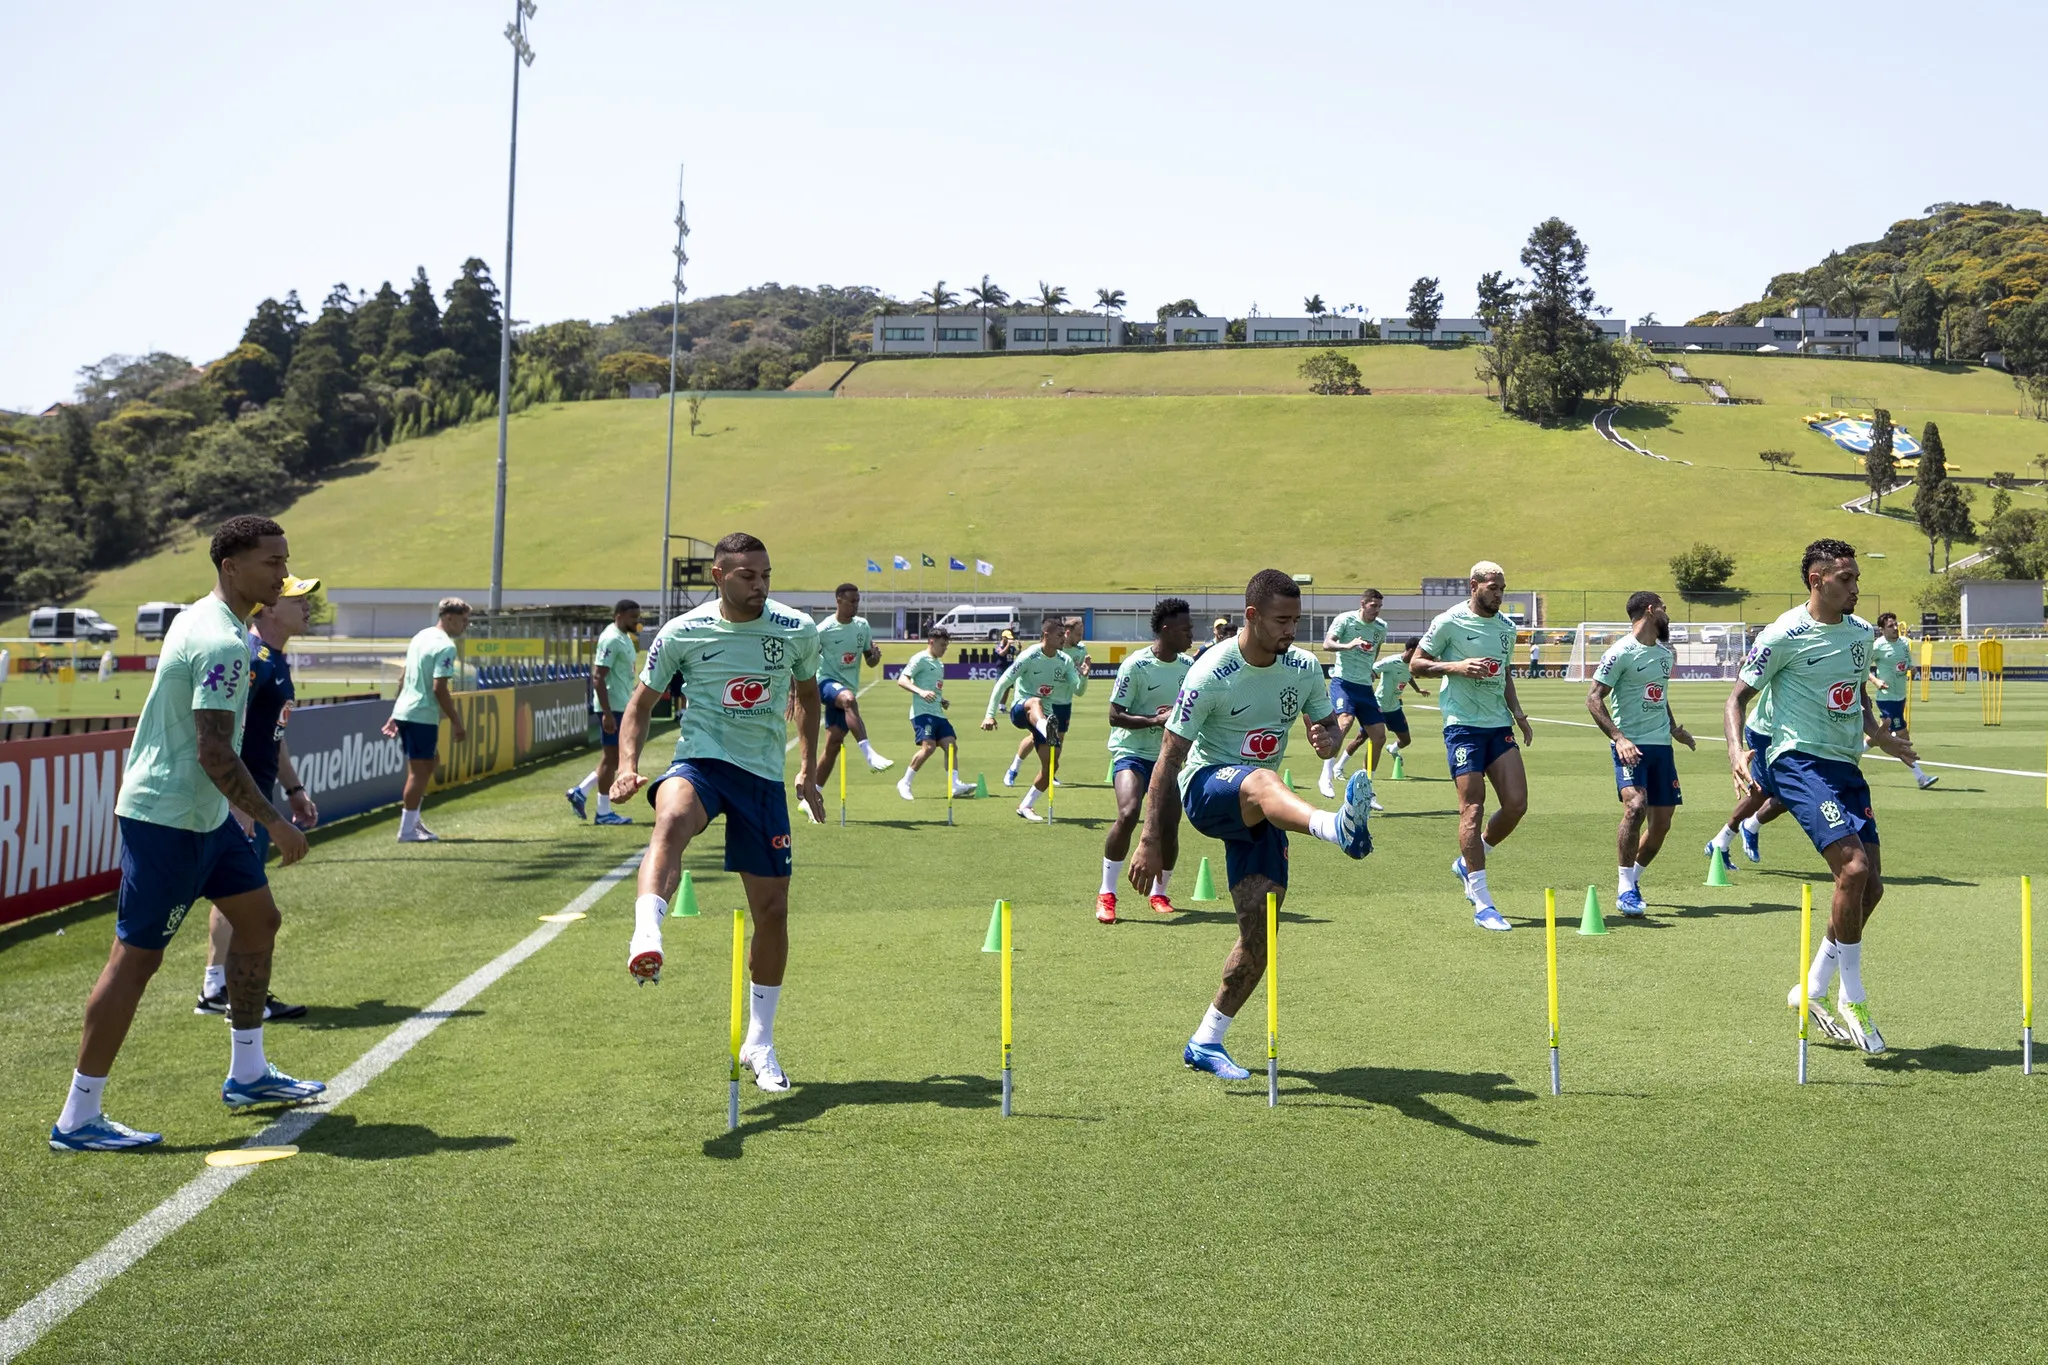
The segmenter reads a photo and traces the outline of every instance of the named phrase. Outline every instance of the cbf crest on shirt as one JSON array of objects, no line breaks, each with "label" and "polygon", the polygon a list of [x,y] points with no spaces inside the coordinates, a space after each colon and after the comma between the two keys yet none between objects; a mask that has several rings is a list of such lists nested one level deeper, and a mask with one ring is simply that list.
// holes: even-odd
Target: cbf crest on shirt
[{"label": "cbf crest on shirt", "polygon": [[717,598],[667,622],[650,647],[640,681],[659,692],[680,677],[689,702],[682,711],[675,758],[727,761],[769,781],[782,782],[788,730],[783,716],[793,682],[815,679],[820,664],[817,625],[805,614],[770,598],[756,620],[736,623],[723,618]]}]

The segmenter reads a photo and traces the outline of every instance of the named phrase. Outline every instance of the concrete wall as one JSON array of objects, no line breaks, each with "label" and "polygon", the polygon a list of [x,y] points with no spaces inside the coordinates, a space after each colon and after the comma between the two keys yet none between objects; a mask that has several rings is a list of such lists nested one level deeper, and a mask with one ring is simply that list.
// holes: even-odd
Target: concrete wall
[{"label": "concrete wall", "polygon": [[2043,582],[2039,580],[1966,580],[1962,584],[1961,623],[1966,636],[1991,627],[2025,626],[2040,629],[2044,622]]}]

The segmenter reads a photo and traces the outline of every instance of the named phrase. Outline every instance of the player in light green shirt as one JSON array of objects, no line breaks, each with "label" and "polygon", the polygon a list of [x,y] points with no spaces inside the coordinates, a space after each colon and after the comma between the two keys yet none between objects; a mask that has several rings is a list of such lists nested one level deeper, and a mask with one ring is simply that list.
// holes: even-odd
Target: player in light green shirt
[{"label": "player in light green shirt", "polygon": [[118,1151],[158,1145],[163,1134],[134,1130],[105,1117],[101,1102],[108,1075],[165,950],[196,900],[211,900],[231,926],[227,984],[232,1060],[220,1097],[231,1108],[298,1103],[324,1091],[323,1082],[296,1080],[280,1072],[264,1057],[263,1032],[272,954],[279,915],[260,856],[229,810],[246,812],[268,831],[287,867],[306,855],[307,839],[252,776],[239,755],[252,665],[245,622],[258,605],[275,606],[287,579],[288,548],[282,527],[266,517],[236,516],[219,526],[209,548],[217,579],[211,593],[177,616],[167,634],[135,732],[115,809],[120,829],[122,871],[112,949],[85,1006],[84,1027],[70,1090],[48,1140],[59,1151]]},{"label": "player in light green shirt", "polygon": [[596,769],[564,794],[578,819],[585,818],[587,794],[596,791],[598,810],[594,824],[606,826],[631,825],[631,819],[615,812],[610,801],[610,790],[617,773],[620,716],[630,702],[638,672],[637,641],[642,612],[636,601],[623,599],[615,603],[613,619],[600,633],[594,648],[591,672],[592,696],[600,718],[600,755]]},{"label": "player in light green shirt", "polygon": [[835,588],[835,614],[819,622],[819,686],[824,713],[825,743],[818,774],[821,787],[830,777],[849,729],[871,771],[883,771],[895,765],[872,748],[858,702],[862,665],[877,666],[882,662],[869,622],[857,614],[860,601],[859,588],[849,581]]},{"label": "player in light green shirt", "polygon": [[[1194,635],[1189,604],[1181,598],[1167,598],[1156,603],[1151,615],[1152,644],[1126,656],[1119,666],[1109,701],[1111,774],[1118,812],[1104,840],[1102,881],[1097,904],[1098,922],[1116,922],[1116,890],[1142,810],[1168,718],[1193,661],[1186,655]],[[1178,852],[1178,822],[1168,828],[1161,854],[1163,869],[1148,890],[1149,905],[1161,914],[1173,912],[1168,888]]]},{"label": "player in light green shirt", "polygon": [[[1876,711],[1881,724],[1898,738],[1908,739],[1907,710],[1912,683],[1912,643],[1900,637],[1899,617],[1893,612],[1883,612],[1877,619],[1878,636],[1872,646],[1870,674]],[[1928,773],[1916,762],[1912,767],[1918,787],[1924,790],[1939,781],[1936,776]]]},{"label": "player in light green shirt", "polygon": [[[1082,639],[1084,627],[1081,617],[1068,617],[1063,619],[1064,632],[1057,649],[1074,664],[1075,679],[1069,683],[1064,677],[1054,682],[1052,692],[1045,699],[1058,722],[1059,735],[1055,745],[1055,769],[1065,763],[1064,742],[1072,721],[1072,705],[1075,698],[1086,691],[1090,662]],[[1023,760],[1034,748],[1033,739],[1028,735],[1022,738],[1004,777],[1005,785],[1014,785]]]},{"label": "player in light green shirt", "polygon": [[[1912,765],[1918,760],[1910,744],[1879,726],[1864,688],[1875,630],[1853,612],[1860,594],[1860,571],[1853,546],[1824,538],[1807,546],[1800,568],[1810,599],[1785,613],[1756,637],[1723,710],[1730,766],[1739,787],[1753,781],[1741,734],[1744,705],[1766,684],[1771,694],[1771,742],[1764,775],[1772,792],[1796,818],[1831,868],[1834,884],[1828,932],[1810,968],[1807,982],[1811,1019],[1828,1034],[1876,1054],[1886,1047],[1870,1016],[1861,974],[1861,947],[1865,924],[1883,894],[1881,858],[1870,790],[1858,766],[1866,738],[1880,750]],[[1827,1009],[1826,991],[1838,972],[1842,989],[1835,1011]],[[1800,992],[1795,984],[1787,999],[1796,1010]]]},{"label": "player in light green shirt", "polygon": [[1655,859],[1670,828],[1673,812],[1682,799],[1672,744],[1673,739],[1694,750],[1696,741],[1671,713],[1668,692],[1676,658],[1668,643],[1668,613],[1660,595],[1646,591],[1633,594],[1626,605],[1632,628],[1604,652],[1590,685],[1586,705],[1596,725],[1609,737],[1615,765],[1615,779],[1623,810],[1617,833],[1619,880],[1616,904],[1627,917],[1642,917],[1647,911],[1639,889],[1642,872]]},{"label": "player in light green shirt", "polygon": [[1362,746],[1369,745],[1369,767],[1374,767],[1385,742],[1385,727],[1373,690],[1375,664],[1388,635],[1387,625],[1379,619],[1385,596],[1378,588],[1368,588],[1361,594],[1359,608],[1334,617],[1323,639],[1323,647],[1333,655],[1333,673],[1328,684],[1330,698],[1338,713],[1338,723],[1348,741],[1337,756],[1324,762],[1317,789],[1323,796],[1333,798],[1343,779],[1344,764]]},{"label": "player in light green shirt", "polygon": [[1264,974],[1267,956],[1265,899],[1284,900],[1288,882],[1288,832],[1307,833],[1338,846],[1354,860],[1370,854],[1369,811],[1372,781],[1363,771],[1352,776],[1339,811],[1317,810],[1292,791],[1279,772],[1293,727],[1300,721],[1316,754],[1326,758],[1336,751],[1338,734],[1319,660],[1294,644],[1301,614],[1300,589],[1286,572],[1265,568],[1245,588],[1245,623],[1234,639],[1207,649],[1189,670],[1173,707],[1151,781],[1143,832],[1129,865],[1128,882],[1143,894],[1165,868],[1169,826],[1177,826],[1184,810],[1195,830],[1224,842],[1226,875],[1238,924],[1238,939],[1225,962],[1222,983],[1181,1057],[1185,1065],[1229,1080],[1248,1075],[1224,1050],[1225,1031]]},{"label": "player in light green shirt", "polygon": [[[737,531],[715,543],[711,570],[716,596],[665,623],[652,644],[621,726],[619,773],[610,794],[620,802],[646,787],[655,812],[654,831],[640,868],[627,970],[637,981],[658,981],[663,961],[661,926],[681,875],[681,855],[715,818],[725,818],[725,870],[738,873],[752,916],[750,1020],[740,1057],[762,1091],[783,1092],[790,1084],[774,1052],[773,1023],[788,958],[788,918],[793,842],[783,776],[788,746],[786,709],[791,701],[798,724],[796,794],[811,823],[823,823],[825,805],[815,777],[820,716],[818,629],[810,617],[770,598],[771,559],[763,541]],[[677,678],[685,682],[690,703],[681,713],[674,763],[650,784],[638,767],[655,703]]]},{"label": "player in light green shirt", "polygon": [[1738,787],[1737,802],[1724,827],[1707,846],[1708,856],[1720,858],[1725,871],[1734,871],[1731,852],[1734,840],[1740,834],[1746,857],[1753,864],[1761,861],[1760,835],[1762,826],[1784,813],[1785,806],[1771,794],[1763,762],[1769,746],[1769,734],[1772,728],[1770,691],[1767,684],[1750,701],[1744,724],[1743,749],[1752,752],[1749,783]]},{"label": "player in light green shirt", "polygon": [[913,780],[918,771],[936,753],[943,751],[949,755],[946,770],[952,774],[952,793],[955,797],[972,795],[976,787],[958,777],[958,736],[947,715],[948,703],[943,694],[945,683],[943,659],[950,646],[950,632],[943,626],[933,625],[927,632],[927,648],[911,657],[895,680],[897,686],[911,694],[910,719],[917,748],[896,788],[904,800],[914,800]]},{"label": "player in light green shirt", "polygon": [[[1470,570],[1468,601],[1435,617],[1410,662],[1416,678],[1443,678],[1440,694],[1446,751],[1460,806],[1459,855],[1450,867],[1474,909],[1474,923],[1485,930],[1506,931],[1512,927],[1493,904],[1486,875],[1489,854],[1509,837],[1527,812],[1528,790],[1525,767],[1512,730],[1519,725],[1522,745],[1533,745],[1533,731],[1516,695],[1511,665],[1516,638],[1516,626],[1501,610],[1505,594],[1505,571],[1493,561],[1480,561]],[[1499,804],[1490,821],[1486,818],[1485,800],[1489,782]]]},{"label": "player in light green shirt", "polygon": [[[1008,710],[1013,725],[1028,732],[1023,747],[1037,751],[1041,773],[1026,793],[1016,812],[1027,821],[1043,822],[1034,808],[1038,798],[1049,790],[1056,747],[1066,729],[1052,698],[1063,689],[1070,698],[1081,684],[1073,661],[1062,651],[1067,627],[1060,618],[1048,616],[1042,624],[1040,641],[1022,651],[996,682],[981,728],[996,729],[996,714],[1006,693],[1014,690],[1016,698]],[[1014,786],[1018,770],[1015,761],[1004,776],[1005,786]]]},{"label": "player in light green shirt", "polygon": [[456,640],[466,631],[471,613],[469,605],[458,597],[446,597],[437,604],[437,624],[418,632],[409,644],[405,666],[392,714],[382,729],[385,736],[402,739],[408,766],[401,797],[401,820],[397,836],[398,842],[432,842],[440,838],[422,822],[422,803],[439,761],[439,724],[445,716],[454,744],[466,741],[466,727],[452,697],[451,682],[456,673]]},{"label": "player in light green shirt", "polygon": [[[1386,747],[1388,752],[1399,752],[1412,746],[1412,738],[1401,697],[1406,689],[1424,696],[1434,695],[1413,680],[1412,659],[1420,645],[1420,637],[1409,637],[1399,655],[1379,660],[1374,667],[1374,698],[1381,711],[1382,724],[1395,736],[1394,743]],[[1381,753],[1376,749],[1372,756],[1370,770],[1376,778],[1377,763]]]}]

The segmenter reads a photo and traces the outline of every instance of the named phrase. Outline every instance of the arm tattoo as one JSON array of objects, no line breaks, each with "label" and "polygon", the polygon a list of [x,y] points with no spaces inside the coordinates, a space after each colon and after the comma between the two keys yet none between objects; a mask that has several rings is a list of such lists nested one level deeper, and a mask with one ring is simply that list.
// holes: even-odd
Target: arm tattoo
[{"label": "arm tattoo", "polygon": [[199,764],[231,806],[251,816],[259,823],[283,820],[242,762],[235,743],[236,716],[227,710],[196,708],[193,712],[197,734]]}]

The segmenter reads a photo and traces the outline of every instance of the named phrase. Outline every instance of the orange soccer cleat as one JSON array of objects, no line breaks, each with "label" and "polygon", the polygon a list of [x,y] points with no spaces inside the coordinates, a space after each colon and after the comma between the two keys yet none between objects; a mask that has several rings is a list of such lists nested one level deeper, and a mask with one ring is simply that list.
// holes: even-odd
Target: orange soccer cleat
[{"label": "orange soccer cleat", "polygon": [[1098,893],[1096,919],[1103,924],[1113,924],[1117,922],[1117,904],[1116,895],[1111,892]]}]

